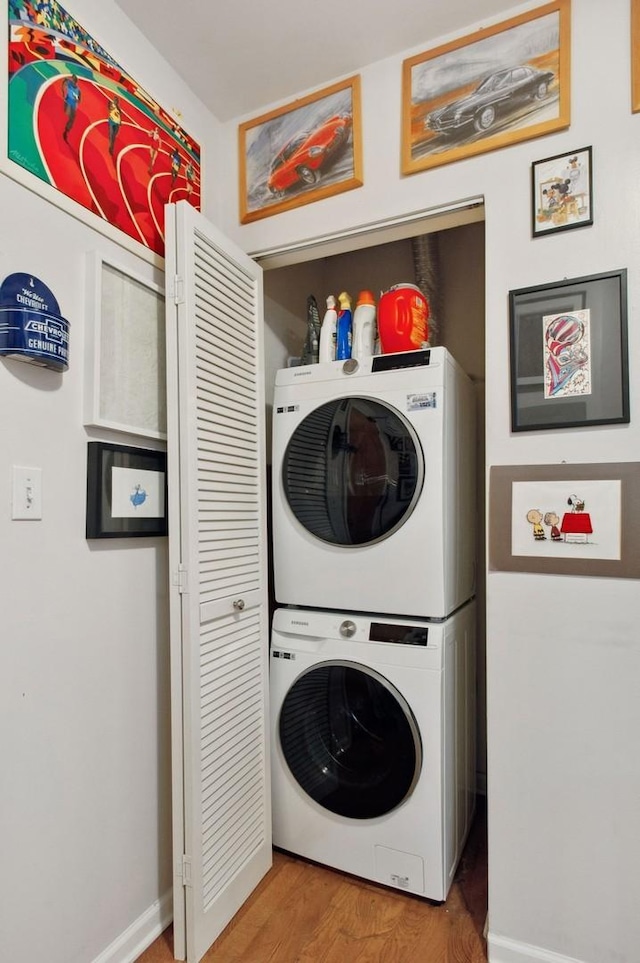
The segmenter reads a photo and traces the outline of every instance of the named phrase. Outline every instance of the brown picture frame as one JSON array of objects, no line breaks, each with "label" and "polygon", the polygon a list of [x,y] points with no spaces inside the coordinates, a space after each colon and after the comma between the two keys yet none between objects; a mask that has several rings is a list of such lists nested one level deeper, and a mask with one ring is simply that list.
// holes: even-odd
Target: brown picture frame
[{"label": "brown picture frame", "polygon": [[240,222],[244,224],[332,196],[363,185],[360,79],[359,74],[241,124],[238,129]]},{"label": "brown picture frame", "polygon": [[[491,466],[490,471],[489,508],[489,572],[502,571],[581,576],[625,578],[640,578],[640,529],[634,521],[640,515],[640,462],[623,462],[603,464],[576,464]],[[554,549],[563,549],[561,544],[556,545],[545,555],[538,554],[532,539],[530,554],[513,554],[513,508],[514,486],[521,482],[535,483],[543,493],[546,485],[560,483],[569,487],[568,491],[581,491],[581,486],[596,482],[620,482],[619,558],[588,557],[590,553],[586,549],[580,557],[567,557]],[[548,506],[541,501],[539,507],[542,514]]]},{"label": "brown picture frame", "polygon": [[402,174],[409,174],[449,163],[567,128],[570,123],[570,0],[555,0],[540,7],[409,58],[403,62],[402,111]]}]

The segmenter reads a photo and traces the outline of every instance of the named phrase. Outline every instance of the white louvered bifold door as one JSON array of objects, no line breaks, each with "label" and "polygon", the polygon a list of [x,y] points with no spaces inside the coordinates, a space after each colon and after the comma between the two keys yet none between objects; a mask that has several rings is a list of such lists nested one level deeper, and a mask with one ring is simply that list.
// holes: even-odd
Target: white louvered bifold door
[{"label": "white louvered bifold door", "polygon": [[268,638],[264,442],[264,396],[262,374],[262,272],[258,265],[233,245],[186,202],[166,207],[166,226],[169,502],[171,593],[174,850],[174,951],[176,958],[197,963],[271,865],[271,829],[267,706]]}]

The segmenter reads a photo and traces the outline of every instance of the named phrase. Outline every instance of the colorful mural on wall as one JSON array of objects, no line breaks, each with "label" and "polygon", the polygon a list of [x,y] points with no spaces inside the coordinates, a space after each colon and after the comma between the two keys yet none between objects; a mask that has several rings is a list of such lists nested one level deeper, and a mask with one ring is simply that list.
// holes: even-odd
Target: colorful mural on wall
[{"label": "colorful mural on wall", "polygon": [[163,257],[164,253],[164,204],[184,199],[200,210],[200,146],[117,63],[56,1],[9,0],[8,91],[8,159]]}]

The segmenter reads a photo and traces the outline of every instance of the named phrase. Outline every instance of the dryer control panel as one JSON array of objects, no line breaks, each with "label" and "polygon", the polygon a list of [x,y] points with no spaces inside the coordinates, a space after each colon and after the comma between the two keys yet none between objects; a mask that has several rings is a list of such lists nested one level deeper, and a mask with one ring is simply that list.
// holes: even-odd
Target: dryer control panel
[{"label": "dryer control panel", "polygon": [[409,645],[428,646],[428,627],[403,624],[371,621],[368,641]]}]

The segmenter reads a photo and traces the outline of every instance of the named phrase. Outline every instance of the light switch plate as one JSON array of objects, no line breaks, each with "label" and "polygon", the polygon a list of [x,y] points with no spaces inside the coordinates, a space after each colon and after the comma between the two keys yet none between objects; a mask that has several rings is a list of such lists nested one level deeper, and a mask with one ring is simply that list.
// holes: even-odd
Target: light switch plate
[{"label": "light switch plate", "polygon": [[13,486],[12,509],[12,520],[40,520],[42,516],[42,469],[13,466]]}]

